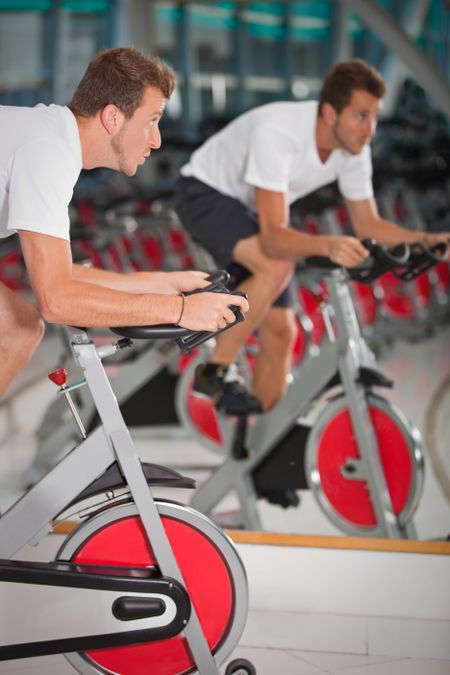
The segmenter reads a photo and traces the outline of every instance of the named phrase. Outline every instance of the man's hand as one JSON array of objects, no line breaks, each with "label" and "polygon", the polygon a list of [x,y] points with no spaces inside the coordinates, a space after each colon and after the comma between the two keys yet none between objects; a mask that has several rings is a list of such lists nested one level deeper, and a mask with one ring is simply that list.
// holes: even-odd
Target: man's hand
[{"label": "man's hand", "polygon": [[164,273],[168,286],[172,289],[167,293],[180,292],[187,292],[206,287],[211,283],[207,279],[208,273],[200,271],[175,271]]},{"label": "man's hand", "polygon": [[439,232],[437,233],[428,233],[424,234],[422,238],[422,242],[425,246],[429,247],[439,243],[445,243],[450,246],[450,232]]},{"label": "man's hand", "polygon": [[369,256],[369,252],[361,242],[359,239],[349,236],[327,236],[327,247],[328,251],[326,255],[336,264],[344,267],[354,267],[360,263]]},{"label": "man's hand", "polygon": [[223,328],[228,324],[234,322],[235,316],[233,312],[230,308],[230,305],[238,306],[243,312],[247,312],[249,308],[248,302],[243,296],[230,294],[206,292],[187,296],[184,300],[180,298],[180,302],[184,302],[184,307],[179,324],[183,327],[192,330],[203,330],[214,332]]}]

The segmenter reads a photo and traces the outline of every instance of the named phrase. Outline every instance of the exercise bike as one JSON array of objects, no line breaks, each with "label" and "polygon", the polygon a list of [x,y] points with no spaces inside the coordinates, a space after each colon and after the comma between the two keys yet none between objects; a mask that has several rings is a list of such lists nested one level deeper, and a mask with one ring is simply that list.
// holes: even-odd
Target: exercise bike
[{"label": "exercise bike", "polygon": [[[207,517],[174,501],[153,500],[152,487],[194,488],[194,481],[168,468],[140,462],[101,361],[131,344],[133,339],[175,339],[185,353],[215,334],[204,332],[193,332],[174,325],[111,329],[122,337],[113,343],[96,346],[85,328],[70,328],[73,353],[84,374],[84,381],[68,385],[64,368],[48,375],[73,406],[69,393],[84,384],[88,385],[102,423],[87,435],[74,410],[83,440],[0,518],[0,660],[4,660],[62,653],[77,672],[85,674],[156,675],[216,675],[239,641],[248,615],[248,593],[245,569],[231,540]],[[81,521],[63,542],[54,561],[46,563],[11,560],[28,543],[38,543],[69,510],[78,514]],[[245,659],[235,659],[226,667],[226,675],[255,675],[255,668]],[[220,276],[213,279],[207,290],[225,292]],[[232,307],[237,321],[244,319],[239,309]]]},{"label": "exercise bike", "polygon": [[[285,507],[297,506],[299,502],[295,490],[310,488],[325,515],[340,529],[352,535],[416,538],[412,517],[423,489],[423,450],[419,433],[392,404],[378,393],[378,388],[391,387],[394,384],[378,371],[374,356],[361,334],[349,287],[349,280],[370,283],[391,269],[402,280],[409,281],[447,256],[447,245],[434,246],[432,251],[416,245],[412,252],[404,244],[391,251],[370,241],[365,242],[371,257],[360,267],[347,270],[338,268],[326,258],[307,259],[307,264],[324,272],[326,296],[321,304],[328,337],[292,371],[293,380],[283,398],[270,412],[249,419],[216,414],[225,462],[198,488],[191,502],[196,509],[218,518],[218,506],[226,495],[237,494],[239,510],[228,524],[253,530],[262,529],[256,500],[261,497]],[[183,401],[188,402],[192,396],[192,373],[197,363],[193,362],[181,381],[178,394],[178,409],[183,410]],[[315,417],[312,426],[298,423],[319,401],[323,409]],[[184,421],[201,441],[189,415],[188,405],[184,405]]]}]

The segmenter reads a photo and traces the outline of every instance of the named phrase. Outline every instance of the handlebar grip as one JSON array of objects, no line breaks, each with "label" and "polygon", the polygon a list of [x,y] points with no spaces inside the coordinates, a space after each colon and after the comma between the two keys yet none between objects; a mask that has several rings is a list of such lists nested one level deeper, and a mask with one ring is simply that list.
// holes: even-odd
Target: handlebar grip
[{"label": "handlebar grip", "polygon": [[[234,326],[237,323],[246,319],[239,306],[233,305],[229,306],[235,316],[235,320],[216,332],[202,331],[194,331],[172,324],[164,324],[140,326],[122,327],[114,327],[110,328],[111,331],[123,337],[134,339],[176,339],[178,345],[184,353],[188,353],[201,344]],[[210,286],[187,293],[186,295],[203,292],[216,292],[229,293],[223,283],[229,279],[230,275],[225,270],[221,270],[209,277],[212,281]],[[237,291],[232,295],[239,295],[246,298],[247,294],[243,291]]]},{"label": "handlebar grip", "polygon": [[125,337],[133,339],[179,339],[192,332],[185,328],[171,324],[160,324],[156,325],[150,325],[123,327],[111,327],[110,330],[116,334]]},{"label": "handlebar grip", "polygon": [[448,258],[449,246],[444,242],[440,242],[429,247],[418,241],[412,248],[410,256],[408,260],[402,269],[394,270],[394,275],[399,279],[403,281],[410,281],[429,269],[436,264]]},{"label": "handlebar grip", "polygon": [[402,264],[406,263],[410,255],[410,247],[407,243],[402,243],[390,249],[388,248],[383,249],[383,255],[394,264]]},{"label": "handlebar grip", "polygon": [[303,261],[307,267],[314,267],[319,269],[328,270],[339,269],[340,267],[339,265],[333,262],[330,258],[323,256],[307,256]]},{"label": "handlebar grip", "polygon": [[206,277],[206,280],[210,282],[208,286],[188,291],[183,294],[186,296],[206,292],[221,292],[225,293],[229,292],[226,286],[230,279],[230,274],[225,270],[219,270]]},{"label": "handlebar grip", "polygon": [[399,244],[391,248],[377,244],[375,240],[371,239],[362,239],[362,244],[366,247],[373,257],[378,258],[383,258],[392,262],[393,263],[403,264],[408,258],[410,254],[410,248],[408,244],[404,243]]},{"label": "handlebar grip", "polygon": [[405,264],[410,254],[410,248],[408,244],[403,243],[391,248],[377,244],[374,240],[366,239],[362,242],[369,251],[371,255],[370,263],[365,262],[354,268],[349,269],[348,272],[351,279],[363,283],[370,283],[389,271],[394,271],[397,267]]},{"label": "handlebar grip", "polygon": [[436,263],[444,261],[449,258],[449,253],[450,239],[448,243],[444,242],[439,242],[435,244],[428,248],[428,250],[433,257]]},{"label": "handlebar grip", "polygon": [[[182,352],[186,354],[190,353],[195,348],[207,341],[213,338],[236,325],[236,324],[245,320],[244,314],[238,306],[231,305],[229,306],[235,316],[235,320],[216,332],[200,331],[195,332],[189,331],[189,335],[180,338],[176,340],[177,344]],[[246,296],[241,292],[235,294],[238,294]]]}]

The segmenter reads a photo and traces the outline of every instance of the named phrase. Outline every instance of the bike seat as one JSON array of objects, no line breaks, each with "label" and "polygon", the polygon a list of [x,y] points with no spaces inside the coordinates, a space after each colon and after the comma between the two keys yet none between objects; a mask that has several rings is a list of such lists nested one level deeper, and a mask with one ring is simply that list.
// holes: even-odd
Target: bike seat
[{"label": "bike seat", "polygon": [[[144,474],[148,484],[152,486],[172,487],[194,489],[196,485],[195,481],[188,477],[184,476],[172,469],[155,464],[143,463],[142,466]],[[78,502],[93,496],[125,487],[126,483],[116,461],[101,476],[94,481],[77,496],[65,509],[73,505]]]}]

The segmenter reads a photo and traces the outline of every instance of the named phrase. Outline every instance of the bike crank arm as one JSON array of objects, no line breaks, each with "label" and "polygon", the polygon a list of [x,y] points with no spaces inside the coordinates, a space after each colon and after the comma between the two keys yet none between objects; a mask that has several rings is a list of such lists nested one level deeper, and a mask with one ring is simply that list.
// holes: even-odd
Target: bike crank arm
[{"label": "bike crank arm", "polygon": [[16,561],[0,561],[0,661],[11,659],[120,646],[170,638],[183,630],[189,620],[191,608],[189,599],[184,589],[173,579],[156,576],[155,571],[141,568],[119,568],[61,563],[32,563]]}]

